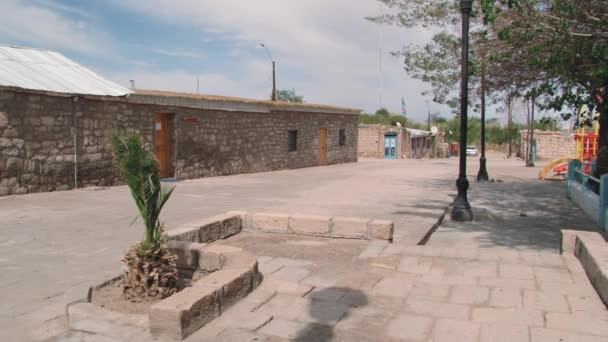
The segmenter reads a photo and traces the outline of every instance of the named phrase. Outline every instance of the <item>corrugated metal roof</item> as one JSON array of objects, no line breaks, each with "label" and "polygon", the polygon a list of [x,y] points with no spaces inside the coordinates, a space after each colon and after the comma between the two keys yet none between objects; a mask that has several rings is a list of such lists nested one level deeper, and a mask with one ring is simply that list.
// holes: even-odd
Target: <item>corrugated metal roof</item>
[{"label": "corrugated metal roof", "polygon": [[432,132],[423,130],[416,129],[410,128],[405,128],[411,133],[411,137],[428,136],[432,135]]},{"label": "corrugated metal roof", "polygon": [[71,94],[107,96],[124,96],[131,93],[128,89],[107,80],[88,69],[78,64],[59,53],[45,50],[0,45],[0,86]]}]

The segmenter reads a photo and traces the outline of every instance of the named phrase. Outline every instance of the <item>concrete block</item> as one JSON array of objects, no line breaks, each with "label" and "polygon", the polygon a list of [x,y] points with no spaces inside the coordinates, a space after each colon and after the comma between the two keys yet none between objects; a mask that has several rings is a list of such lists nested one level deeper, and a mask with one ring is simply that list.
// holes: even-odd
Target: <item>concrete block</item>
[{"label": "concrete block", "polygon": [[239,216],[241,221],[241,230],[249,230],[251,226],[251,215],[246,211],[236,210],[238,211],[230,211],[226,213],[226,215],[235,216]]},{"label": "concrete block", "polygon": [[307,235],[325,235],[329,234],[331,227],[331,217],[324,216],[304,215],[293,215],[289,217],[289,228],[292,232],[296,234]]},{"label": "concrete block", "polygon": [[464,320],[444,319],[439,319],[435,324],[433,332],[433,341],[436,342],[471,341],[477,341],[480,328],[480,324]]},{"label": "concrete block", "polygon": [[225,266],[229,259],[238,254],[243,253],[241,248],[223,245],[219,245],[213,244],[201,249],[200,253],[199,264],[199,268],[206,271],[214,271],[222,268]]},{"label": "concrete block", "polygon": [[575,247],[576,235],[577,231],[571,230],[561,229],[560,232],[561,243],[560,244],[560,253],[563,254],[573,254],[574,252]]},{"label": "concrete block", "polygon": [[543,326],[544,324],[543,312],[538,310],[532,310],[508,308],[491,308],[483,307],[481,308],[473,308],[472,319],[474,321],[484,323],[500,323],[520,325],[539,326]]},{"label": "concrete block", "polygon": [[[242,225],[241,216],[236,213],[226,213],[209,218],[210,221],[215,222],[220,222],[220,227],[219,238],[224,239],[230,236],[234,235],[238,233],[242,230]],[[211,230],[214,237],[216,233],[217,225],[210,223],[213,228],[206,228]],[[201,231],[205,230],[201,226]]]},{"label": "concrete block", "polygon": [[196,270],[199,264],[200,252],[206,245],[203,244],[192,242],[169,240],[167,242],[167,246],[178,258],[176,262],[178,268]]},{"label": "concrete block", "polygon": [[167,240],[173,240],[191,242],[200,242],[200,229],[196,226],[186,225],[175,229],[166,231],[165,234]]},{"label": "concrete block", "polygon": [[200,242],[204,243],[208,243],[219,240],[221,237],[222,225],[222,221],[216,219],[212,217],[198,223],[200,232]]},{"label": "concrete block", "polygon": [[368,223],[368,237],[371,239],[376,239],[392,241],[393,237],[394,229],[394,225],[392,221],[386,220],[373,220]]},{"label": "concrete block", "polygon": [[525,279],[534,280],[533,270],[531,266],[523,265],[511,264],[499,263],[499,276],[504,278],[515,279]]},{"label": "concrete block", "polygon": [[575,254],[579,259],[590,281],[593,285],[604,303],[608,306],[608,245],[605,241],[602,236],[597,233],[586,232],[577,236],[575,246]]},{"label": "concrete block", "polygon": [[528,328],[526,325],[518,324],[488,323],[487,323],[481,325],[481,329],[479,342],[529,342],[528,332]]},{"label": "concrete block", "polygon": [[209,287],[194,286],[185,289],[151,306],[149,312],[150,332],[154,338],[168,338],[174,340],[181,340],[188,336],[221,314],[221,287]]},{"label": "concrete block", "polygon": [[441,318],[450,318],[467,320],[470,312],[470,308],[468,305],[445,303],[412,297],[406,300],[404,308],[407,311],[415,314],[424,315]]},{"label": "concrete block", "polygon": [[[588,335],[584,335],[579,333],[572,332],[559,329],[549,329],[532,327],[531,330],[531,341],[534,342],[600,342],[605,341],[605,337]],[[508,340],[511,341],[516,341],[514,340]]]},{"label": "concrete block", "polygon": [[585,334],[604,336],[605,339],[608,338],[608,321],[590,314],[582,313],[573,314],[548,312],[546,315],[546,327],[552,329],[568,330],[569,331]]},{"label": "concrete block", "polygon": [[397,340],[418,341],[426,341],[430,335],[433,324],[433,319],[429,317],[416,315],[400,315],[391,321],[388,326],[386,331],[389,336]]},{"label": "concrete block", "polygon": [[254,230],[265,232],[276,233],[290,233],[289,228],[289,215],[285,214],[265,213],[257,213],[252,216],[252,225]]},{"label": "concrete block", "polygon": [[470,286],[454,286],[451,293],[450,298],[450,302],[460,304],[465,304],[478,305],[483,304],[488,301],[490,293],[490,289],[486,287]]},{"label": "concrete block", "polygon": [[332,223],[331,236],[334,237],[365,239],[369,238],[368,237],[368,224],[371,219],[363,218],[333,217]]},{"label": "concrete block", "polygon": [[493,307],[512,308],[522,308],[523,304],[522,290],[515,288],[493,288],[491,292],[490,300],[489,305]]}]

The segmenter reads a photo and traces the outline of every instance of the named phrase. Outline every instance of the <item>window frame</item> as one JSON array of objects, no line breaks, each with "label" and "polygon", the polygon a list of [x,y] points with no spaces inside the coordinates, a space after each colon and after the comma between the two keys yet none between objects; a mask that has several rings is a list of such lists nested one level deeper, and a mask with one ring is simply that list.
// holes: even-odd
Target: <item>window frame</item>
[{"label": "window frame", "polygon": [[339,140],[338,138],[339,145],[340,147],[344,147],[346,144],[346,129],[342,128],[340,129],[339,130]]},{"label": "window frame", "polygon": [[288,153],[293,152],[297,152],[298,148],[298,130],[296,129],[292,129],[288,130]]}]

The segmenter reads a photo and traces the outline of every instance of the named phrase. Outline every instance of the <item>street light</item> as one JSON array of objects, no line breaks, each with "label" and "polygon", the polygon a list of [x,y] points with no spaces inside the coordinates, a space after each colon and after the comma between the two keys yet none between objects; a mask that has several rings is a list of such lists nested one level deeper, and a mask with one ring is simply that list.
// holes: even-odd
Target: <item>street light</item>
[{"label": "street light", "polygon": [[273,58],[265,44],[261,43],[260,46],[264,48],[268,55],[272,63],[272,71],[273,85],[271,99],[273,101],[277,101],[276,85],[275,66],[275,62]]},{"label": "street light", "polygon": [[485,83],[485,65],[486,57],[485,52],[482,57],[481,72],[481,147],[480,168],[477,177],[477,181],[480,182],[489,181],[489,176],[486,167],[486,138],[485,131],[486,121],[485,117],[486,111],[485,90],[486,92]]},{"label": "street light", "polygon": [[461,72],[461,89],[460,134],[459,176],[456,183],[457,184],[458,194],[452,205],[451,220],[459,222],[467,222],[473,220],[473,214],[467,198],[467,192],[469,185],[466,174],[466,165],[467,125],[468,97],[468,77],[469,31],[469,17],[472,10],[472,0],[460,0],[460,8],[462,15],[462,49]]}]

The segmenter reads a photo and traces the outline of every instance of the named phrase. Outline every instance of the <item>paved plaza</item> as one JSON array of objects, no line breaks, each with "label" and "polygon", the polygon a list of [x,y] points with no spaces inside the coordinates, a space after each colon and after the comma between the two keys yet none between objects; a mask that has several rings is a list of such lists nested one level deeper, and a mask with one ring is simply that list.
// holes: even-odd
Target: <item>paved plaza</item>
[{"label": "paved plaza", "polygon": [[[493,156],[488,161],[490,175],[503,181],[480,185],[471,181],[471,201],[480,215],[477,223],[462,226],[445,221],[430,237],[426,246],[416,246],[435,226],[455,194],[457,159],[429,160],[363,160],[358,163],[179,182],[163,216],[167,230],[197,219],[232,210],[365,217],[395,221],[395,243],[243,233],[223,242],[259,255],[260,270],[266,277],[261,287],[210,325],[188,338],[193,341],[212,340],[239,341],[257,340],[354,341],[428,340],[475,341],[500,341],[490,336],[504,336],[506,341],[600,341],[608,339],[606,310],[590,285],[576,258],[558,255],[560,228],[591,230],[594,224],[565,197],[564,183],[535,181],[537,169],[522,168],[522,162]],[[0,264],[4,270],[0,285],[0,341],[42,340],[65,331],[65,304],[83,296],[89,286],[118,273],[124,250],[142,236],[140,222],[130,225],[137,212],[125,187],[4,197],[0,199]],[[71,331],[60,336],[69,340],[121,341],[120,336]],[[470,158],[469,173],[476,174],[478,160]]]}]

